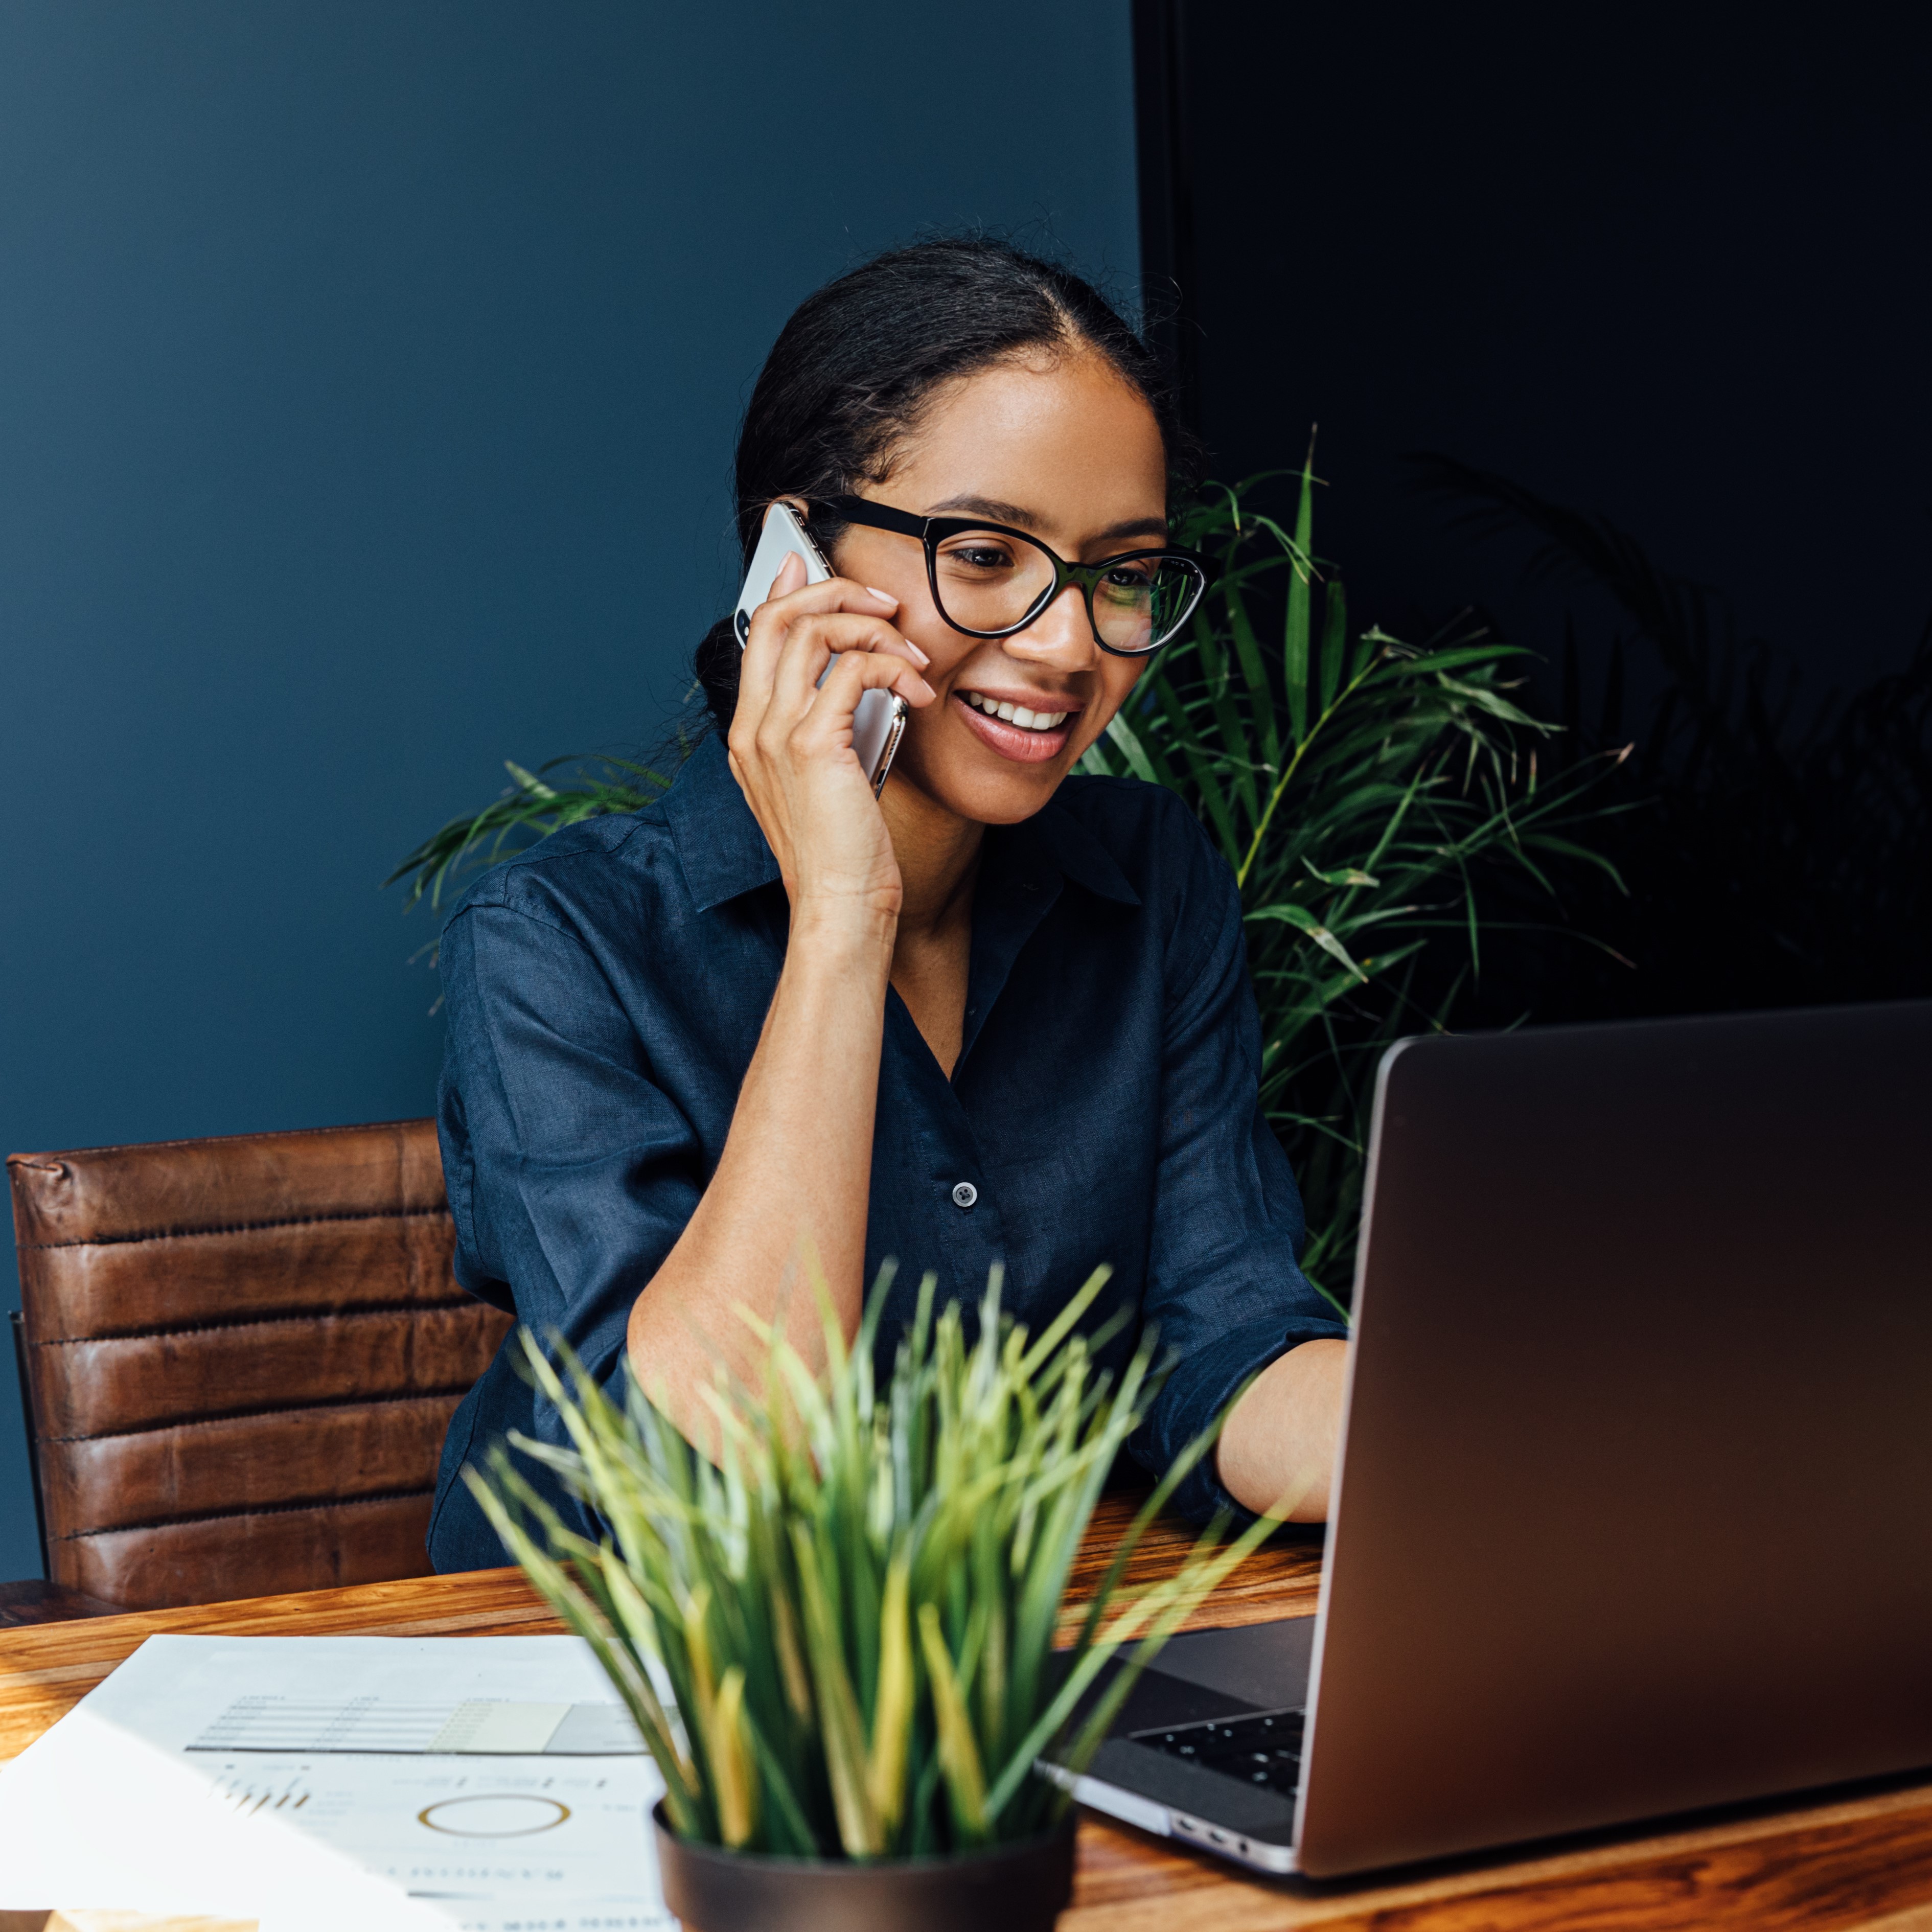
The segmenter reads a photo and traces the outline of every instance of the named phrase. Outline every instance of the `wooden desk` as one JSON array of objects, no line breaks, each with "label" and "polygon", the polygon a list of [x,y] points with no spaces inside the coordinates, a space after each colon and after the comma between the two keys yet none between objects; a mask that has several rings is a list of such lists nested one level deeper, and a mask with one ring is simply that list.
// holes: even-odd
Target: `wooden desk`
[{"label": "wooden desk", "polygon": [[[1325,1886],[1262,1880],[1096,1816],[1082,1817],[1077,1894],[1061,1932],[1274,1932],[1305,1926],[1333,1932],[1701,1932],[1713,1928],[1860,1928],[1860,1932],[1932,1932],[1932,1781],[1660,1834],[1630,1833],[1534,1857],[1469,1861],[1398,1882]],[[0,1631],[0,1759],[15,1756],[153,1632],[250,1634],[518,1634],[560,1628],[516,1570],[507,1569]],[[1260,1552],[1193,1623],[1204,1628],[1313,1612],[1320,1557],[1315,1539],[1290,1536]],[[1092,1587],[1132,1500],[1110,1495],[1098,1514],[1075,1590]],[[1186,1540],[1170,1531],[1150,1539],[1132,1574],[1158,1575]]]}]

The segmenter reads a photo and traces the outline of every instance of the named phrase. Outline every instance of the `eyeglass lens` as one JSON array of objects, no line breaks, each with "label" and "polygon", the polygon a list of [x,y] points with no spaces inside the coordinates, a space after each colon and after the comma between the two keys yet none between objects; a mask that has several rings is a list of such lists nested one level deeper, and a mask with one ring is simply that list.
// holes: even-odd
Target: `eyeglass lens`
[{"label": "eyeglass lens", "polygon": [[[934,553],[935,586],[941,610],[949,620],[971,632],[997,632],[1019,624],[1052,586],[1055,576],[1054,561],[1045,550],[1004,531],[973,530],[954,533],[940,542]],[[1102,640],[1114,650],[1138,653],[1166,642],[1188,614],[1199,580],[1197,573],[1180,561],[1148,557],[1124,560],[1107,571],[1094,586],[1090,600],[1094,622]]]}]

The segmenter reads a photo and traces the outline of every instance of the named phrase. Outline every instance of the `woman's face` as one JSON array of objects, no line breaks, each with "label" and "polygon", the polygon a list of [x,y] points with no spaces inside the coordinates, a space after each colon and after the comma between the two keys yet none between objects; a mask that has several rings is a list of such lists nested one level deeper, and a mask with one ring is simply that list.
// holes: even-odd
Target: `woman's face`
[{"label": "woman's face", "polygon": [[[914,514],[976,516],[1028,531],[1070,562],[1087,563],[1166,542],[1165,448],[1152,410],[1096,354],[1078,350],[990,369],[957,382],[932,404],[920,429],[897,452],[890,479],[860,494]],[[1070,585],[1026,629],[996,640],[972,638],[950,627],[934,605],[922,544],[913,537],[850,526],[832,560],[840,574],[898,598],[897,628],[932,659],[925,674],[938,701],[910,714],[893,768],[893,785],[908,782],[947,812],[984,824],[1016,823],[1036,813],[1126,698],[1145,662],[1104,652],[1096,644],[1078,587]],[[1040,729],[988,716],[982,706],[1003,704],[1061,722]]]}]

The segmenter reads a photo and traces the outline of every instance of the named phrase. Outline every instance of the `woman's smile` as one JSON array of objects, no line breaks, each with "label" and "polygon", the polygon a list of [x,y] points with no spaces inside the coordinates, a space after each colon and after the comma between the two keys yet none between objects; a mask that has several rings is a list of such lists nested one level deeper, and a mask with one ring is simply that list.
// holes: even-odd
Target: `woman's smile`
[{"label": "woman's smile", "polygon": [[1066,746],[1082,706],[1062,696],[1016,690],[999,692],[978,689],[956,690],[952,693],[974,735],[1002,757],[1018,763],[1042,763],[1058,757]]}]

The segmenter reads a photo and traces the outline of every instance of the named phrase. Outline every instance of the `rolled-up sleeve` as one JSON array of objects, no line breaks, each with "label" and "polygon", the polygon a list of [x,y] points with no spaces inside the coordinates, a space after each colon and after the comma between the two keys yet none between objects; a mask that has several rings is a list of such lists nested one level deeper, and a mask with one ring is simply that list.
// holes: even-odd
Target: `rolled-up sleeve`
[{"label": "rolled-up sleeve", "polygon": [[[508,1306],[541,1336],[558,1332],[595,1376],[608,1382],[622,1366],[630,1309],[689,1222],[704,1186],[703,1156],[694,1126],[652,1077],[640,1034],[591,950],[574,934],[526,909],[472,900],[446,928],[440,956],[448,1018],[440,1122],[452,1210],[457,1222],[457,1276],[471,1293]],[[555,1412],[540,1402],[536,1412],[538,1436],[561,1438]]]},{"label": "rolled-up sleeve", "polygon": [[[1174,928],[1178,967],[1170,988],[1162,1046],[1162,1117],[1150,1250],[1142,1312],[1174,1366],[1131,1447],[1150,1472],[1163,1472],[1191,1440],[1209,1427],[1247,1380],[1288,1350],[1307,1340],[1346,1336],[1347,1327],[1298,1266],[1306,1228],[1302,1204],[1288,1161],[1267,1121],[1258,1095],[1262,1044],[1238,890],[1229,869],[1196,829],[1198,852]],[[1198,1520],[1225,1507],[1247,1518],[1217,1479],[1211,1454],[1198,1463],[1176,1494],[1177,1505]]]}]

